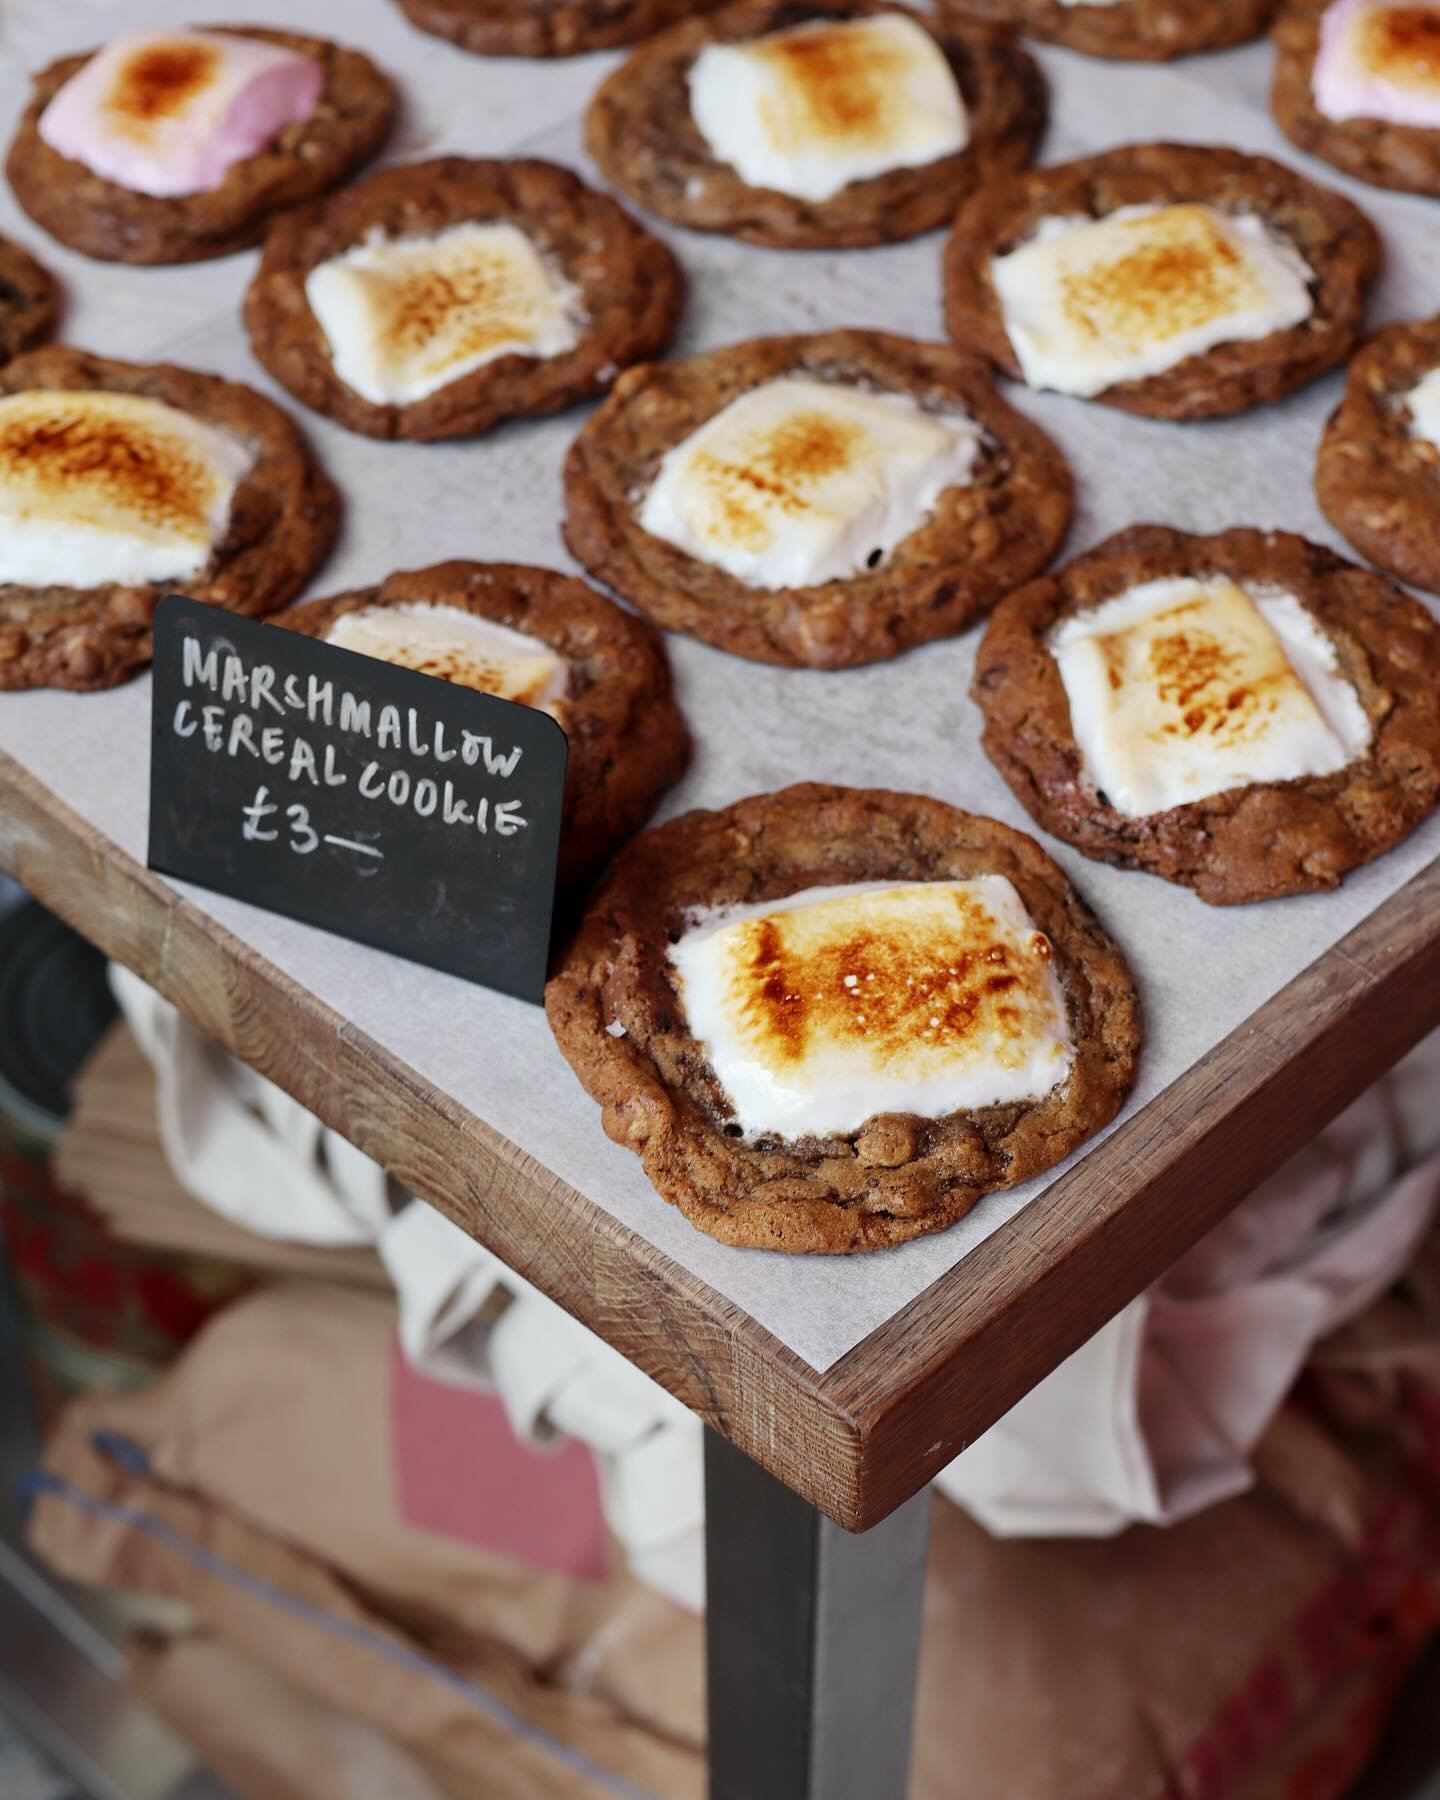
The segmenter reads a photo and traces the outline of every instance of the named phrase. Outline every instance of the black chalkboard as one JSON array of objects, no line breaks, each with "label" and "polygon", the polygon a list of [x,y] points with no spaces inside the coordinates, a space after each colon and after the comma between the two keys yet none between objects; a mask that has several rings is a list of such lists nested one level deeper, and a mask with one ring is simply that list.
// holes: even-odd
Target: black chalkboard
[{"label": "black chalkboard", "polygon": [[567,754],[566,734],[548,714],[179,597],[169,597],[156,610],[148,861],[152,868],[531,1001],[541,1001],[548,955]]}]

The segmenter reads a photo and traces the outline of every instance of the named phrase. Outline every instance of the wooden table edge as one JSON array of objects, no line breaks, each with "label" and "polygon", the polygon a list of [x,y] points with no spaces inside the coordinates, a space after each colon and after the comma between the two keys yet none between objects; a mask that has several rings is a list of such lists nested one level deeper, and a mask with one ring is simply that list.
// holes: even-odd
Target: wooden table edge
[{"label": "wooden table edge", "polygon": [[1142,1289],[1440,1019],[1440,859],[1431,864],[1020,1213],[821,1375],[748,1315],[434,1087],[88,825],[10,756],[0,753],[0,862],[42,903],[166,995],[201,1030],[284,1088],[839,1525],[864,1530],[901,1504]]}]

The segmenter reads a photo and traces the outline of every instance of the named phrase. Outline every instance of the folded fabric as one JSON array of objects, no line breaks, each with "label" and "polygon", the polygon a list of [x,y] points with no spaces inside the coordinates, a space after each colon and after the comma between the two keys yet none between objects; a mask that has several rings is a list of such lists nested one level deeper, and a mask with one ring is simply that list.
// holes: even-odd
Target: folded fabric
[{"label": "folded fabric", "polygon": [[[1244,1490],[1252,1478],[1251,1451],[1315,1340],[1367,1305],[1407,1262],[1440,1197],[1440,1033],[1433,1035],[1228,1216],[1159,1283],[1112,1321],[938,1477],[938,1486],[997,1534],[1109,1534],[1131,1522],[1170,1523]],[[396,1285],[402,1345],[416,1367],[443,1380],[495,1389],[515,1429],[538,1443],[569,1434],[597,1452],[608,1523],[641,1576],[684,1604],[698,1607],[703,1593],[701,1426],[682,1406],[424,1202],[381,1195],[383,1175],[279,1091],[203,1043],[164,1001],[130,977],[117,977],[117,993],[155,1060],[167,1149],[195,1196],[260,1230],[286,1236],[285,1217],[302,1222],[310,1241],[353,1242],[368,1231]],[[242,1179],[254,1132],[271,1134],[254,1182]]]},{"label": "folded fabric", "polygon": [[[395,1315],[383,1299],[308,1285],[254,1297],[214,1324],[151,1394],[84,1400],[66,1413],[35,1486],[31,1541],[65,1575],[183,1602],[201,1636],[134,1646],[138,1682],[250,1800],[518,1800],[605,1795],[680,1800],[703,1791],[700,1622],[622,1575],[597,1584],[536,1573],[404,1521],[389,1490],[384,1410],[363,1401],[382,1378]],[[1396,1688],[1440,1615],[1440,1390],[1426,1384],[1440,1366],[1440,1233],[1399,1288],[1325,1340],[1257,1448],[1258,1487],[1163,1532],[1140,1526],[1106,1539],[996,1540],[942,1499],[933,1508],[912,1800],[1132,1800],[1339,1800],[1369,1756]],[[457,1406],[491,1398],[454,1389]]]},{"label": "folded fabric", "polygon": [[[1247,1489],[1253,1477],[1250,1454],[1316,1340],[1371,1304],[1409,1263],[1440,1201],[1440,1043],[1438,1033],[1255,1191],[1163,1279],[1114,1318],[938,1477],[938,1486],[997,1535],[1112,1534],[1132,1522],[1171,1523]],[[1422,1150],[1426,1157],[1404,1175],[1396,1175]]]}]

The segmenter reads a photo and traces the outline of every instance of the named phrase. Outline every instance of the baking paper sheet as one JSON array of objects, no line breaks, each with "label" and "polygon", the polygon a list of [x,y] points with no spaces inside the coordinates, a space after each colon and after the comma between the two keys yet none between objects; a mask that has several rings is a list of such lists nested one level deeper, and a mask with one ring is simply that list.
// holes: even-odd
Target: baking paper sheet
[{"label": "baking paper sheet", "polygon": [[[1043,1191],[1044,1181],[986,1200],[952,1230],[903,1248],[844,1260],[728,1250],[698,1233],[652,1192],[635,1157],[609,1142],[536,1009],[220,897],[187,889],[198,905],[433,1083],[752,1315],[818,1370],[825,1368],[965,1256],[981,1239]],[[974,638],[927,647],[883,666],[843,673],[772,670],[672,637],[678,691],[698,742],[695,767],[663,811],[717,805],[800,778],[913,789],[1033,830],[979,749],[969,688]],[[1147,1040],[1133,1113],[1440,852],[1440,819],[1334,894],[1221,912],[1147,875],[1104,869],[1045,839],[1127,951],[1143,990]],[[1170,427],[1076,401],[1011,393],[1059,441],[1077,474],[1079,509],[1070,552],[1141,519],[1206,531],[1235,524],[1286,527],[1345,549],[1319,515],[1309,483],[1318,430],[1340,392],[1337,375],[1283,404],[1226,421]],[[571,566],[558,536],[561,462],[580,412],[453,446],[388,446],[351,436],[308,414],[303,421],[349,502],[343,543],[312,591],[329,592],[451,555]],[[1050,162],[1128,141],[1165,136],[1269,152],[1352,194],[1382,227],[1388,264],[1371,320],[1430,313],[1440,304],[1440,235],[1436,203],[1367,191],[1289,149],[1264,112],[1271,50],[1260,45],[1171,67],[1111,66],[1055,50],[1038,53],[1052,84],[1053,122],[1043,155]],[[249,7],[247,17],[360,40],[401,79],[409,102],[396,154],[520,150],[585,169],[577,112],[614,57],[542,65],[468,58],[407,28],[388,0],[338,8],[321,0]],[[872,252],[783,254],[679,232],[669,234],[692,279],[681,353],[773,331],[860,325],[940,338],[940,236]],[[102,268],[50,246],[0,195],[0,227],[36,250],[71,283],[70,340],[110,354],[171,358],[253,383],[293,407],[251,360],[237,313],[253,254],[187,270]],[[149,679],[99,697],[36,693],[0,698],[0,745],[131,856],[144,861]],[[191,0],[56,6],[45,0],[12,0],[0,25],[0,120],[19,113],[22,70],[131,24],[187,20]]]}]

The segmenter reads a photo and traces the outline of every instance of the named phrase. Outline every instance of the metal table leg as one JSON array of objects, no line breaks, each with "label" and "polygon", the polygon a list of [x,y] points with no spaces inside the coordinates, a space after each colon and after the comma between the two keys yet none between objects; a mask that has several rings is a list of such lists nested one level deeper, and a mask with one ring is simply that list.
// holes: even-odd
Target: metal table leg
[{"label": "metal table leg", "polygon": [[705,1453],[710,1800],[905,1800],[930,1499],[925,1490],[869,1532],[858,1536],[841,1530],[714,1432],[707,1432]]}]

